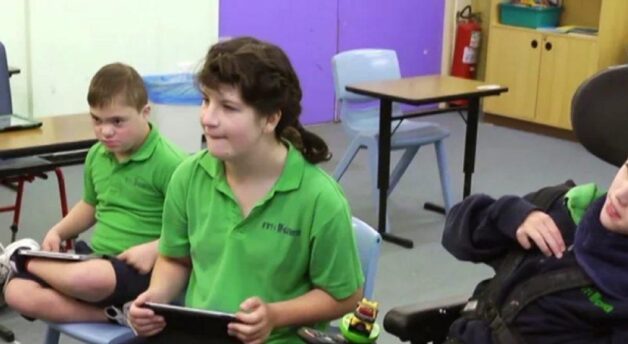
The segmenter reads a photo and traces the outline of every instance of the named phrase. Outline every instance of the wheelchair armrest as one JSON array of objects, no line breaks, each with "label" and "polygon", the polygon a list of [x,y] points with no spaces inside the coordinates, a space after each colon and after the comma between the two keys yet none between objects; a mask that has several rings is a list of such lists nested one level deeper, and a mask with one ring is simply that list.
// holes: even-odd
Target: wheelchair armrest
[{"label": "wheelchair armrest", "polygon": [[396,307],[387,312],[384,319],[384,327],[386,331],[396,336],[402,341],[410,341],[413,343],[426,343],[430,342],[439,343],[445,340],[450,325],[460,316],[460,312],[466,303],[468,297],[454,297],[409,305]]}]

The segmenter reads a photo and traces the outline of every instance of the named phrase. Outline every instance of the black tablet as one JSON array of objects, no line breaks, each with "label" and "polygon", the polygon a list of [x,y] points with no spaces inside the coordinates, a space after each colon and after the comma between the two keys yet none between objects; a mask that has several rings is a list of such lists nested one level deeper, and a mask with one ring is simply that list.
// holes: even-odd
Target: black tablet
[{"label": "black tablet", "polygon": [[83,261],[98,258],[97,256],[91,255],[87,255],[72,253],[61,252],[43,251],[30,250],[26,249],[18,250],[18,255],[25,256],[46,259],[60,260],[65,261]]},{"label": "black tablet", "polygon": [[166,322],[166,330],[176,330],[188,333],[188,334],[202,336],[208,338],[229,338],[227,325],[231,322],[237,321],[234,314],[172,305],[168,304],[146,302],[145,307],[152,309],[155,313],[164,317]]},{"label": "black tablet", "polygon": [[0,131],[6,131],[23,129],[36,128],[42,125],[41,121],[13,114],[0,114]]}]

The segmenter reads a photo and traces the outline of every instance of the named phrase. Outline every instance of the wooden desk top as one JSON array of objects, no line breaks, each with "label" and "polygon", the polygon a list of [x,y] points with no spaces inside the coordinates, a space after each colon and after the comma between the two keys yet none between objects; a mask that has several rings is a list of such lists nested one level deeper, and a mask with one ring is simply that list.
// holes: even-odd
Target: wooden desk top
[{"label": "wooden desk top", "polygon": [[495,95],[506,92],[509,88],[501,86],[481,87],[489,84],[479,81],[439,75],[430,75],[382,81],[370,82],[348,85],[346,88],[348,91],[377,98],[390,100],[414,105],[429,104],[472,97],[481,97]]},{"label": "wooden desk top", "polygon": [[92,128],[91,117],[87,114],[79,114],[77,115],[71,115],[41,118],[42,126],[38,128],[10,131],[0,133],[0,158],[47,154],[88,148],[97,141]]}]

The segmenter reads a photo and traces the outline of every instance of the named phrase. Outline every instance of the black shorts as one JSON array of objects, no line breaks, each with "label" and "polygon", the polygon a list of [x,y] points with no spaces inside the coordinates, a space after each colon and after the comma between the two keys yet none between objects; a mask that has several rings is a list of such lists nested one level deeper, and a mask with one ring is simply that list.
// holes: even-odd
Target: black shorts
[{"label": "black shorts", "polygon": [[[152,273],[142,274],[132,266],[114,257],[108,256],[102,258],[109,261],[113,267],[116,279],[116,285],[112,294],[100,301],[96,302],[89,302],[92,304],[99,307],[115,306],[119,307],[125,303],[134,300],[137,296],[148,288],[150,279]],[[21,278],[35,281],[44,287],[50,287],[50,285],[39,277],[27,272],[20,272],[15,275],[15,278]],[[85,242],[79,241],[76,245],[75,251],[80,254],[91,254],[93,251]]]}]

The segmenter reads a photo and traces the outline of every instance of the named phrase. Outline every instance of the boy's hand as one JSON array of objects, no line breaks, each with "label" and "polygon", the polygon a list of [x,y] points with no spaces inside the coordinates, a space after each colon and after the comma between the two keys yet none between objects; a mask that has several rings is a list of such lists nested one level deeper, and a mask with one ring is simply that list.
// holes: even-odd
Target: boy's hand
[{"label": "boy's hand", "polygon": [[269,306],[257,297],[253,297],[244,301],[240,306],[240,311],[235,314],[240,323],[233,322],[228,325],[229,334],[236,337],[246,344],[261,344],[265,342],[274,327],[274,320]]},{"label": "boy's hand", "polygon": [[154,335],[162,331],[166,325],[165,319],[161,316],[155,314],[153,310],[143,307],[144,303],[149,301],[162,302],[158,300],[153,300],[153,296],[149,290],[148,290],[137,297],[133,302],[129,310],[128,319],[130,325],[133,331],[136,335],[145,337]]},{"label": "boy's hand", "polygon": [[157,245],[157,241],[147,243],[143,244],[132,247],[126,250],[116,257],[137,269],[141,274],[145,274],[149,273],[152,269],[154,265],[158,255]]},{"label": "boy's hand", "polygon": [[519,227],[516,232],[516,236],[517,240],[522,247],[529,250],[532,246],[530,238],[539,249],[547,256],[553,255],[560,259],[566,247],[560,231],[550,216],[541,211],[535,210],[528,215],[524,221]]},{"label": "boy's hand", "polygon": [[52,229],[47,232],[47,233],[43,241],[41,246],[42,250],[47,251],[51,251],[56,252],[60,251],[61,242],[62,240],[56,230]]}]

